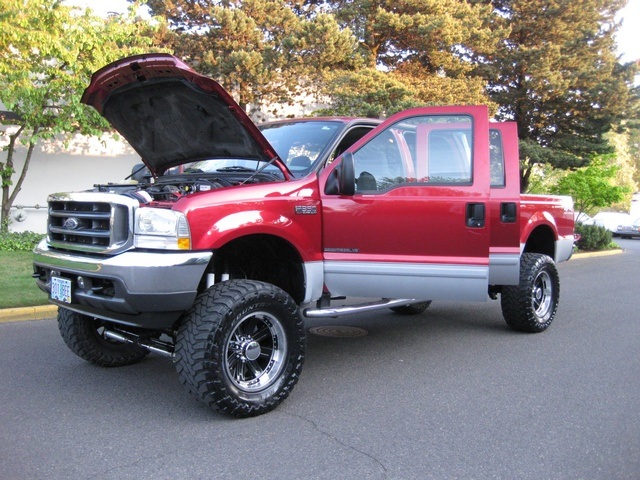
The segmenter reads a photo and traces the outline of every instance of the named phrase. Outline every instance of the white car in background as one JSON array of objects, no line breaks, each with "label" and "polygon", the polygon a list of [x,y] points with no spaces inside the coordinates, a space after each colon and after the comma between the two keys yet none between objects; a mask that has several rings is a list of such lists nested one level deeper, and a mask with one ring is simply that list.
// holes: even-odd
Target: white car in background
[{"label": "white car in background", "polygon": [[617,230],[615,234],[623,238],[635,238],[640,237],[640,217],[635,219],[632,223],[618,225]]},{"label": "white car in background", "polygon": [[626,213],[616,212],[600,212],[593,217],[594,224],[601,226],[612,232],[614,236],[619,235],[618,231],[620,226],[626,226],[631,225],[633,221],[630,215]]}]

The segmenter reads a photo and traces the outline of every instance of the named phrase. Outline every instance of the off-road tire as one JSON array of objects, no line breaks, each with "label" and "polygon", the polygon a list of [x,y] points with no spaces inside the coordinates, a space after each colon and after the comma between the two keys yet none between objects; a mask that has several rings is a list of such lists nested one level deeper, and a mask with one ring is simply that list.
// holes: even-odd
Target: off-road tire
[{"label": "off-road tire", "polygon": [[63,308],[59,308],[57,319],[60,332],[64,341],[71,351],[81,358],[91,363],[104,367],[118,367],[136,363],[143,359],[149,352],[147,349],[130,344],[126,344],[104,338],[101,333],[105,326],[106,322]]},{"label": "off-road tire", "polygon": [[508,286],[503,288],[501,295],[501,305],[504,318],[509,327],[517,331],[532,333],[538,333],[547,329],[551,324],[556,314],[560,292],[559,277],[555,263],[549,256],[540,254],[526,253],[522,255],[520,269],[520,281],[518,286]]},{"label": "off-road tire", "polygon": [[306,341],[304,325],[294,301],[286,292],[271,284],[249,280],[231,280],[213,286],[198,296],[193,306],[186,314],[177,332],[174,361],[179,378],[191,394],[209,406],[236,417],[250,417],[265,413],[276,407],[289,395],[299,378],[304,360]]},{"label": "off-road tire", "polygon": [[392,307],[389,309],[399,314],[406,315],[415,315],[424,313],[430,305],[432,301],[424,302],[394,307]]}]

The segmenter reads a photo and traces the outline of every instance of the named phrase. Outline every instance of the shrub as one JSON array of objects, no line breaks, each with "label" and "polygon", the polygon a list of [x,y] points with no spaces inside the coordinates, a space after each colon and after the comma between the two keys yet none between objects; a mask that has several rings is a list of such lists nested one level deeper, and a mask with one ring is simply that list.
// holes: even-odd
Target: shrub
[{"label": "shrub", "polygon": [[588,251],[602,250],[611,248],[612,238],[612,234],[610,231],[603,227],[595,225],[585,225],[577,223],[575,226],[575,232],[581,235],[580,240],[576,244],[579,250]]},{"label": "shrub", "polygon": [[23,232],[14,232],[2,231],[0,234],[0,251],[30,251],[37,245],[44,236],[44,235],[29,231]]}]

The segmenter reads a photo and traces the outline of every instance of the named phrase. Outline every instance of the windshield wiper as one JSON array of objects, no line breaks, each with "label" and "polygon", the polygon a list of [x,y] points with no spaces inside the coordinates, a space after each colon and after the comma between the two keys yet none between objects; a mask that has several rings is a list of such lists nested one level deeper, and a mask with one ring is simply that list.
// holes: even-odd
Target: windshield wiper
[{"label": "windshield wiper", "polygon": [[240,166],[229,166],[227,167],[223,167],[216,170],[218,172],[253,172],[256,170],[251,168]]},{"label": "windshield wiper", "polygon": [[258,169],[250,176],[239,185],[243,185],[248,182],[254,178],[266,168],[270,165],[271,165],[276,161],[278,157],[276,156],[271,159]]}]

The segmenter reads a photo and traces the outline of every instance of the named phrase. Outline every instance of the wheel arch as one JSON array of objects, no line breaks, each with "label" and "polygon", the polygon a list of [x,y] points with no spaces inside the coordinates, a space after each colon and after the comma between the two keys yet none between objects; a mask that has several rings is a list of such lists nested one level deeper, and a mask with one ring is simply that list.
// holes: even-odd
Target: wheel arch
[{"label": "wheel arch", "polygon": [[240,278],[261,281],[275,285],[287,292],[299,305],[305,299],[306,291],[306,273],[304,261],[298,251],[290,242],[283,238],[272,234],[254,233],[234,238],[215,250],[214,254],[201,284],[201,290],[207,288],[207,277],[213,273],[216,282],[229,278]]},{"label": "wheel arch", "polygon": [[522,253],[538,253],[547,255],[553,259],[555,258],[555,253],[557,236],[554,229],[550,225],[544,224],[536,227],[531,231],[525,241]]}]

